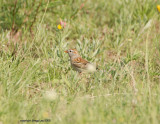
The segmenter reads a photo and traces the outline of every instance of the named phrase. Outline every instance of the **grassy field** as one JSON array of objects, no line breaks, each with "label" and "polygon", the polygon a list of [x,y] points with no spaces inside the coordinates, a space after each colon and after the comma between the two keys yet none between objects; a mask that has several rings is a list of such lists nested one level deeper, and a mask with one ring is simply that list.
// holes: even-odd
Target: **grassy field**
[{"label": "grassy field", "polygon": [[[22,3],[18,11],[13,24],[7,12],[8,6],[5,11],[1,9],[5,8],[6,1],[0,0],[1,13],[0,30],[0,124],[42,123],[59,124],[150,124],[160,124],[160,14],[157,10],[156,6],[160,3],[158,0],[84,0],[42,0],[41,5],[38,0],[35,5],[38,9],[32,9],[32,0],[28,0],[28,6]],[[82,57],[91,62],[96,62],[99,69],[96,73],[86,74],[81,76],[71,68],[68,55],[63,51],[71,48],[76,48],[82,56]],[[60,19],[66,22],[66,26],[61,29],[57,29]],[[26,18],[26,13],[37,11],[37,14]],[[10,34],[13,27],[17,28],[16,34],[11,37]],[[23,24],[19,23],[22,19],[26,20]],[[27,26],[30,21],[30,31]],[[46,122],[37,122],[41,120]]]}]

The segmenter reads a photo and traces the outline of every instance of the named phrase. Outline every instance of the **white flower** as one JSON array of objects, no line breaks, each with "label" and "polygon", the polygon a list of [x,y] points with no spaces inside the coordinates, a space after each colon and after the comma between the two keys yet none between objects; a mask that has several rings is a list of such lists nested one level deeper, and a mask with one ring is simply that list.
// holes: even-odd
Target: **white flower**
[{"label": "white flower", "polygon": [[51,101],[56,100],[58,96],[55,90],[54,89],[50,89],[52,90],[49,90],[44,93],[44,98]]}]

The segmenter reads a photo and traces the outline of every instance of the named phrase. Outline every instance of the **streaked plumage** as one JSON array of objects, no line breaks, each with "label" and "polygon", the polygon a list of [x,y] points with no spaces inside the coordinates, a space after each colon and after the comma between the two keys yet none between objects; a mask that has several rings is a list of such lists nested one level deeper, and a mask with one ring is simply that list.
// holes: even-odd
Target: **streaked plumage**
[{"label": "streaked plumage", "polygon": [[70,49],[66,51],[65,52],[69,54],[70,58],[70,60],[72,68],[73,68],[77,71],[81,73],[82,72],[95,72],[96,70],[96,66],[92,64],[86,60],[81,57],[76,49]]}]

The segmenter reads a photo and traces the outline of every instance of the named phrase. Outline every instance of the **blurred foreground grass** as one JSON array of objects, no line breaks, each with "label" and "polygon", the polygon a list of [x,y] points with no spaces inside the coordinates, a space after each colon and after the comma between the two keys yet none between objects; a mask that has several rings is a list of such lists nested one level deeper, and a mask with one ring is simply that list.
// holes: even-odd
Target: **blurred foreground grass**
[{"label": "blurred foreground grass", "polygon": [[[13,25],[12,12],[9,16],[9,8],[4,0],[0,0],[3,4],[0,5],[1,9],[0,36],[0,124],[11,124],[24,123],[19,120],[38,120],[51,119],[48,123],[87,124],[119,123],[148,124],[156,124],[160,123],[160,36],[160,15],[156,8],[158,1],[154,0],[116,0],[112,1],[108,0],[91,0],[79,1],[67,0],[46,1],[48,0],[36,1],[33,9],[31,0],[23,4],[18,1],[19,9],[15,8],[16,17]],[[84,58],[91,62],[96,62],[99,68],[97,72],[93,74],[87,74],[80,77],[77,73],[71,69],[68,56],[63,51],[70,48],[76,48]],[[66,27],[59,30],[57,29],[60,19],[66,22]],[[11,29],[18,34],[10,37]],[[31,15],[26,16],[26,12]],[[37,14],[33,12],[37,10]]]}]

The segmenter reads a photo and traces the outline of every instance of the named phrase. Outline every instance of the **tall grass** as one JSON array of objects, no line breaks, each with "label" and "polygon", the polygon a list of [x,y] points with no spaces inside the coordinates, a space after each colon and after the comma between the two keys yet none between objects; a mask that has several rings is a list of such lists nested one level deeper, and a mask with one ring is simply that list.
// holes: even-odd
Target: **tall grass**
[{"label": "tall grass", "polygon": [[[21,121],[26,120],[31,121],[26,123],[33,123],[32,120],[42,120],[49,119],[47,123],[62,123],[73,124],[77,123],[81,124],[88,123],[95,124],[111,123],[152,124],[156,124],[160,123],[160,40],[160,14],[155,8],[159,1],[147,0],[116,0],[112,1],[108,0],[82,0],[61,0],[21,1],[17,0],[13,1],[8,1],[0,0],[0,12],[1,10],[0,19],[0,82],[0,124],[10,124],[25,123]],[[70,48],[75,48],[80,52],[81,56],[91,62],[96,62],[99,69],[96,73],[80,75],[71,68],[68,55],[63,52]],[[66,27],[61,30],[56,29],[60,19],[67,23]]]}]

